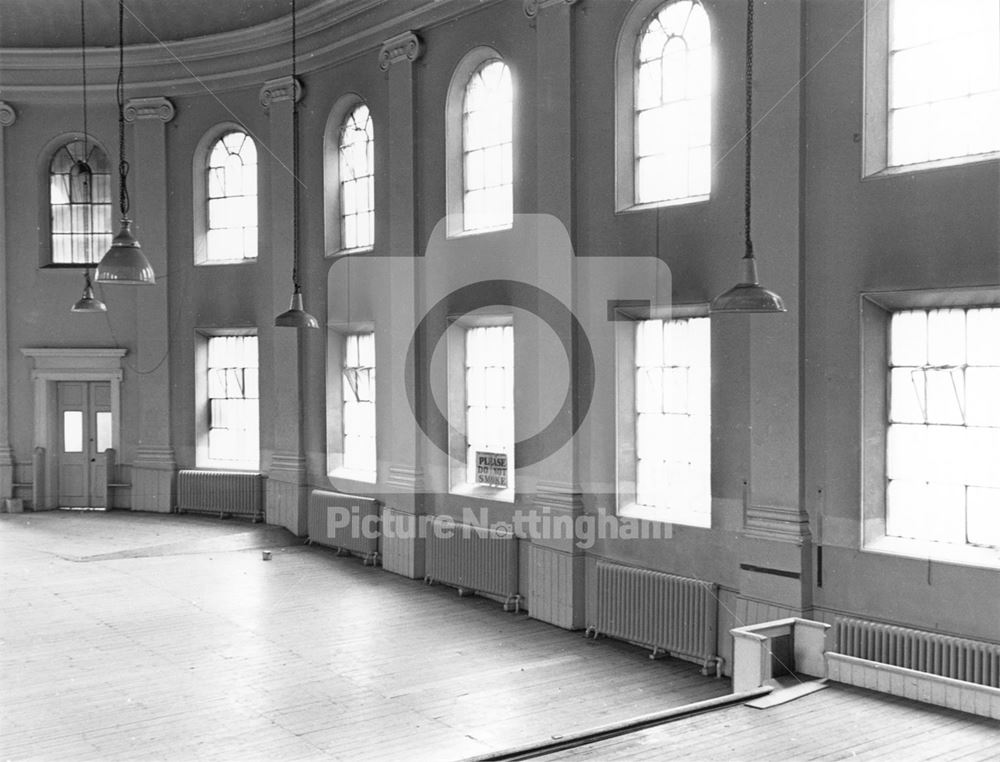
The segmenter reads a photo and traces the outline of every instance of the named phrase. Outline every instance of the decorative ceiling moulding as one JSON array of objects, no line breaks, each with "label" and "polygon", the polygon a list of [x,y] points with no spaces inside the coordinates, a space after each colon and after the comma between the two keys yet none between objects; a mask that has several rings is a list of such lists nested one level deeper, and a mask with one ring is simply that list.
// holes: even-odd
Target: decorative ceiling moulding
[{"label": "decorative ceiling moulding", "polygon": [[423,45],[419,37],[411,30],[384,41],[379,53],[379,66],[384,71],[388,70],[393,64],[403,61],[414,62],[419,58],[423,51]]},{"label": "decorative ceiling moulding", "polygon": [[[280,77],[288,68],[288,47],[291,36],[290,19],[286,17],[247,29],[168,43],[168,51],[158,44],[126,45],[126,61],[129,71],[128,88],[132,93],[166,95],[174,98],[205,93],[206,87],[216,93],[259,87],[262,82]],[[505,0],[470,3],[466,0],[354,0],[322,0],[302,10],[298,17],[299,74],[327,69],[349,59],[380,51],[384,42],[408,28],[429,28],[464,16]],[[0,69],[4,74],[3,91],[9,98],[31,102],[56,102],[78,96],[80,49],[62,48],[58,49],[0,49]],[[88,91],[96,102],[114,99],[117,70],[117,52],[105,49],[88,50]]]},{"label": "decorative ceiling moulding", "polygon": [[266,109],[273,103],[291,100],[293,93],[295,102],[301,101],[302,89],[300,79],[286,76],[267,81],[261,88],[259,94],[259,100],[262,107]]},{"label": "decorative ceiling moulding", "polygon": [[537,16],[539,12],[547,8],[559,5],[574,5],[579,0],[523,0],[523,13],[529,18],[533,18]]},{"label": "decorative ceiling moulding", "polygon": [[0,101],[0,127],[8,127],[13,125],[17,117],[16,112],[10,104],[6,102]]},{"label": "decorative ceiling moulding", "polygon": [[143,119],[158,119],[164,122],[168,122],[172,120],[175,114],[175,108],[169,99],[162,97],[153,97],[149,98],[132,98],[126,102],[124,110],[124,117],[127,122],[132,122]]}]

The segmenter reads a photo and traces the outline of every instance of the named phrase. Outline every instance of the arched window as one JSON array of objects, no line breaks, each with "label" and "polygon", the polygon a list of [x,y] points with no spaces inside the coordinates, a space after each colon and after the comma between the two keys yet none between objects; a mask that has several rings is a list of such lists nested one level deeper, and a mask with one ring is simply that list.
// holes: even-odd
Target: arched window
[{"label": "arched window", "polygon": [[638,2],[627,19],[619,40],[618,63],[618,209],[644,205],[705,200],[710,193],[712,164],[711,151],[713,74],[710,21],[699,0],[676,0],[654,7],[652,2]]},{"label": "arched window", "polygon": [[484,62],[474,71],[465,86],[462,117],[463,215],[463,230],[470,231],[509,227],[513,222],[513,161],[512,157],[513,95],[510,70],[501,60],[492,59]]},{"label": "arched window", "polygon": [[374,147],[372,119],[367,105],[360,103],[348,114],[341,127],[339,150],[341,249],[359,249],[372,247],[374,240]]},{"label": "arched window", "polygon": [[80,138],[62,144],[54,153],[49,164],[49,197],[52,264],[93,264],[98,262],[111,245],[111,183],[109,162],[103,150],[93,142]]},{"label": "arched window", "polygon": [[233,262],[256,258],[258,246],[257,207],[257,151],[253,139],[242,130],[230,130],[221,135],[208,150],[205,168],[206,206],[205,244],[204,257],[198,257],[199,262]]}]

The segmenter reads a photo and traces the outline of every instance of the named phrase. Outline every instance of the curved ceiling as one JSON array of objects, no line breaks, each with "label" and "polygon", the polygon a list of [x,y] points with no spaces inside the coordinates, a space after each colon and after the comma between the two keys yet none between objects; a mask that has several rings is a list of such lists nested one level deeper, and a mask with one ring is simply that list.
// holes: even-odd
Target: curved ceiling
[{"label": "curved ceiling", "polygon": [[[127,0],[125,7],[124,37],[127,44],[175,41],[242,29],[271,21],[289,15],[292,0]],[[0,0],[0,48],[80,48],[81,0]],[[83,0],[88,48],[117,46],[118,0]],[[319,3],[329,3],[333,0],[297,0],[297,10]]]}]

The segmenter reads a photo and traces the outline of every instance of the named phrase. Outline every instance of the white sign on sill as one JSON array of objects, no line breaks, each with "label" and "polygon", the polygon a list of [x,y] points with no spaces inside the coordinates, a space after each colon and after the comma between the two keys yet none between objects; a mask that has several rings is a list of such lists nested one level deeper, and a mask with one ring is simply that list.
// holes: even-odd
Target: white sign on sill
[{"label": "white sign on sill", "polygon": [[492,487],[503,488],[508,487],[508,455],[503,453],[476,451],[476,483]]}]

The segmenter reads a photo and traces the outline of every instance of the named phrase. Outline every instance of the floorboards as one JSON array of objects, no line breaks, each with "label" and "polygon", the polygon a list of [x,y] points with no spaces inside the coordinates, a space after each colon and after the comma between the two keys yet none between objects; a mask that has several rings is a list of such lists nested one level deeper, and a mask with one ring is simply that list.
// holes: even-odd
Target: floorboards
[{"label": "floorboards", "polygon": [[[0,516],[0,758],[17,760],[232,759],[462,759],[728,693],[729,681],[703,677],[695,665],[672,660],[650,661],[644,650],[610,640],[593,641],[519,614],[504,613],[498,603],[479,598],[459,598],[453,589],[405,579],[317,547],[308,547],[281,529],[204,517],[92,512],[49,512]],[[272,561],[261,560],[264,548],[272,550]]]}]

